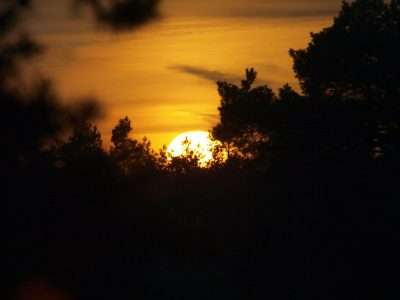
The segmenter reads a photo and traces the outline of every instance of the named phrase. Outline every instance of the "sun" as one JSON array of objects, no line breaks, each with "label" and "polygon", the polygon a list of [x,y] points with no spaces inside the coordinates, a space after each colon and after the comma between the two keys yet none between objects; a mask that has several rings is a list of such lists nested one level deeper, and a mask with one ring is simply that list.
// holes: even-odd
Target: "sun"
[{"label": "sun", "polygon": [[199,159],[199,165],[202,167],[206,167],[209,163],[213,161],[214,157],[213,152],[218,145],[221,143],[212,139],[210,133],[206,131],[189,131],[184,133],[183,133],[174,138],[167,148],[167,153],[173,157],[178,157],[187,155],[188,152],[191,152],[196,155]]}]

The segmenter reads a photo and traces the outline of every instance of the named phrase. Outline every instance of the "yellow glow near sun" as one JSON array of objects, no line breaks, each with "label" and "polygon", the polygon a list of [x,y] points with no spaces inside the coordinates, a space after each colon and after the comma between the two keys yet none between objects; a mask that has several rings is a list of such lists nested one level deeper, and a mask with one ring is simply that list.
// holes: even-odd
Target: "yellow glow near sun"
[{"label": "yellow glow near sun", "polygon": [[189,152],[193,152],[199,159],[199,165],[202,167],[208,166],[206,165],[213,160],[213,152],[215,148],[220,143],[217,141],[213,141],[209,133],[205,131],[190,131],[181,134],[174,138],[167,148],[167,153],[173,157],[177,157],[184,156]]}]

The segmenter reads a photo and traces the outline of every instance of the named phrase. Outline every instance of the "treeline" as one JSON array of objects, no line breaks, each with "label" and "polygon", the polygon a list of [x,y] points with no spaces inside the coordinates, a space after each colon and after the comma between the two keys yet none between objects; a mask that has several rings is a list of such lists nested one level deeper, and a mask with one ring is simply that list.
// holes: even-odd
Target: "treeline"
[{"label": "treeline", "polygon": [[[93,100],[73,106],[63,106],[47,82],[28,89],[23,89],[18,77],[18,63],[40,49],[27,39],[15,41],[6,38],[13,26],[1,26],[0,41],[1,157],[2,198],[7,244],[4,269],[7,275],[5,296],[16,299],[25,282],[43,282],[74,299],[205,299],[378,299],[393,299],[398,297],[397,265],[399,230],[399,187],[397,181],[400,163],[399,156],[400,5],[400,1],[359,0],[352,3],[345,3],[331,26],[311,36],[311,41],[306,49],[290,51],[301,92],[286,85],[276,93],[266,86],[253,87],[258,73],[249,68],[241,85],[218,81],[220,121],[212,130],[213,136],[223,143],[214,155],[218,158],[207,168],[200,168],[195,154],[169,160],[165,152],[155,153],[147,140],[138,141],[129,137],[132,127],[129,118],[121,119],[112,131],[111,148],[105,151],[94,121],[100,110]],[[10,24],[5,14],[0,14],[1,24]],[[229,160],[218,159],[227,154]]]}]

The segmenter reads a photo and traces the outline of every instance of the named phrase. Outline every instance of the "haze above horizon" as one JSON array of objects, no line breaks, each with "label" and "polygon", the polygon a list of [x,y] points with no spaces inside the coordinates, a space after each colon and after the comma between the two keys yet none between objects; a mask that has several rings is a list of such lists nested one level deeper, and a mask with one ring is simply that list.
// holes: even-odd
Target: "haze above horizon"
[{"label": "haze above horizon", "polygon": [[275,90],[286,83],[297,86],[288,52],[289,48],[304,48],[309,41],[309,33],[318,31],[331,23],[331,19],[338,11],[341,1],[302,0],[266,1],[256,0],[250,3],[240,0],[235,2],[223,0],[218,1],[164,0],[160,8],[160,18],[132,32],[112,34],[72,14],[67,0],[58,1],[40,0],[28,24],[35,37],[46,46],[47,52],[35,65],[35,72],[49,76],[54,80],[57,89],[65,99],[78,99],[85,96],[96,96],[104,106],[106,115],[99,123],[106,145],[111,134],[111,130],[120,118],[127,116],[133,121],[134,137],[139,138],[146,136],[151,140],[155,150],[168,143],[179,133],[194,130],[209,130],[218,120],[219,99],[215,82],[220,79],[237,83],[242,78],[245,67],[254,67],[259,73],[258,84],[267,84]]}]

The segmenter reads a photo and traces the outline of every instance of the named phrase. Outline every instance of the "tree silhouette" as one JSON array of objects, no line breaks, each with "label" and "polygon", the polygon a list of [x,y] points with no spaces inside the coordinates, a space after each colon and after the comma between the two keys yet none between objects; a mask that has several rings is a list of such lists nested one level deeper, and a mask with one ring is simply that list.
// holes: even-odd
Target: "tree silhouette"
[{"label": "tree silhouette", "polygon": [[[93,100],[86,100],[76,105],[63,105],[48,81],[41,81],[35,82],[33,88],[27,86],[21,81],[20,74],[23,63],[30,59],[34,59],[41,52],[41,47],[20,30],[20,22],[24,13],[28,11],[35,1],[27,0],[6,0],[1,3],[0,10],[0,98],[2,102],[1,135],[5,137],[4,142],[9,145],[2,150],[7,151],[8,163],[20,159],[26,160],[27,150],[33,154],[33,150],[39,153],[45,147],[59,139],[69,131],[77,124],[84,123],[99,116],[99,107]],[[81,1],[92,8],[101,7],[103,17],[109,15],[103,22],[120,22],[117,28],[122,28],[124,24],[128,27],[142,23],[153,16],[157,5],[156,1],[132,1]],[[19,120],[17,124],[13,124],[15,120]]]},{"label": "tree silhouette", "polygon": [[[290,54],[294,61],[294,70],[300,81],[303,92],[318,106],[321,112],[325,110],[324,116],[333,116],[333,109],[338,113],[334,117],[342,119],[341,125],[331,120],[336,127],[337,136],[347,137],[348,143],[342,147],[353,148],[358,144],[361,151],[369,153],[372,157],[383,157],[386,153],[389,157],[393,150],[398,148],[390,136],[397,135],[400,108],[398,101],[400,90],[398,83],[400,78],[400,62],[398,53],[400,52],[400,33],[398,25],[400,21],[400,6],[398,1],[367,0],[350,3],[344,2],[341,11],[334,21],[333,25],[316,34],[312,34],[312,40],[307,48],[303,50],[291,50]],[[361,135],[361,139],[356,139],[352,146],[350,140]],[[361,143],[366,147],[361,150]],[[353,132],[349,136],[346,132]]]},{"label": "tree silhouette", "polygon": [[[11,164],[23,161],[25,165],[30,165],[29,161],[37,158],[40,152],[59,139],[77,123],[84,122],[99,116],[99,107],[93,100],[87,100],[75,105],[63,105],[49,81],[40,79],[26,85],[20,77],[24,63],[35,58],[41,52],[41,47],[26,35],[20,32],[19,23],[23,13],[29,9],[30,1],[6,0],[0,7],[0,98],[2,107],[1,114],[1,133],[4,138],[1,142],[6,144],[1,151],[7,151],[7,162]],[[4,168],[5,172],[9,171],[8,167]]]},{"label": "tree silhouette", "polygon": [[225,143],[225,147],[229,157],[233,155],[238,155],[244,158],[248,155],[252,156],[255,150],[254,146],[267,142],[267,138],[264,125],[264,120],[266,112],[271,104],[276,101],[276,97],[271,89],[266,86],[251,88],[257,76],[257,74],[254,69],[247,69],[245,78],[241,83],[241,87],[225,82],[218,82],[218,91],[221,98],[221,104],[219,108],[220,116],[220,122],[213,130],[213,134],[215,138]]},{"label": "tree silhouette", "polygon": [[182,154],[178,156],[174,156],[168,153],[167,155],[168,159],[167,160],[164,169],[173,174],[186,176],[192,173],[198,172],[201,167],[201,161],[204,157],[200,150],[196,146],[198,145],[193,145],[191,141],[186,137],[182,144]]},{"label": "tree silhouette", "polygon": [[126,175],[130,175],[142,173],[154,173],[157,168],[157,160],[155,154],[151,148],[151,143],[145,137],[140,143],[136,140],[129,138],[129,135],[132,130],[131,123],[128,117],[120,120],[120,121],[112,131],[112,136],[111,140],[113,144],[110,151],[111,156],[122,172]]},{"label": "tree silhouette", "polygon": [[[112,194],[114,168],[110,167],[108,156],[102,148],[100,135],[97,128],[89,123],[99,115],[99,106],[92,101],[86,101],[73,105],[64,105],[48,81],[38,80],[27,86],[21,79],[25,62],[37,57],[41,49],[37,43],[21,32],[20,25],[23,15],[36,1],[22,0],[1,0],[0,5],[0,127],[1,140],[0,155],[0,199],[4,209],[1,213],[2,220],[7,224],[6,243],[6,254],[2,263],[5,272],[8,276],[5,290],[1,290],[1,297],[13,299],[18,286],[45,270],[50,271],[46,264],[38,263],[43,256],[54,262],[54,266],[65,263],[85,265],[85,260],[66,251],[58,249],[57,243],[64,244],[65,248],[91,251],[96,243],[83,245],[76,240],[83,235],[85,240],[91,240],[97,234],[87,225],[89,221],[101,227],[107,217],[104,207],[112,196],[117,197],[117,193]],[[153,13],[146,12],[146,8],[153,9],[150,5],[134,12],[126,11],[134,20],[130,20],[128,15],[121,16],[127,26],[137,25],[152,17]],[[112,18],[105,18],[104,23],[119,22],[118,13]],[[118,4],[121,12],[121,1],[113,1],[111,9]],[[53,279],[63,277],[62,272],[57,272]],[[101,222],[95,221],[100,215],[105,216]],[[56,253],[61,254],[64,258],[59,260]],[[72,283],[64,278],[59,282]],[[121,23],[118,29],[126,27]],[[67,134],[72,134],[66,142]]]},{"label": "tree silhouette", "polygon": [[307,48],[303,50],[290,50],[290,54],[294,60],[294,69],[305,94],[315,97],[326,96],[377,102],[393,100],[399,96],[398,79],[400,75],[399,70],[400,61],[398,55],[400,48],[399,30],[398,26],[400,15],[400,6],[398,1],[368,0],[350,2],[344,2],[341,11],[334,21],[333,25],[319,32],[311,35],[312,40]]},{"label": "tree silhouette", "polygon": [[81,124],[74,128],[73,132],[67,143],[64,146],[66,152],[70,153],[70,157],[75,156],[83,156],[87,157],[94,156],[102,152],[102,144],[101,135],[96,126],[86,122]]},{"label": "tree silhouette", "polygon": [[112,130],[112,136],[111,140],[114,145],[114,147],[117,147],[122,145],[128,140],[128,136],[129,134],[132,130],[131,123],[128,117],[124,117],[126,118],[120,120],[116,127]]},{"label": "tree silhouette", "polygon": [[[243,153],[254,153],[248,157],[257,157],[270,151],[291,156],[293,161],[318,161],[336,158],[349,162],[364,161],[374,158],[393,157],[393,153],[398,147],[394,137],[398,134],[398,123],[400,107],[397,100],[400,95],[398,84],[400,76],[398,64],[399,32],[399,1],[388,2],[371,0],[364,0],[351,3],[344,2],[342,9],[332,26],[312,35],[312,40],[307,49],[290,51],[294,64],[294,70],[300,82],[304,96],[300,95],[287,85],[281,88],[277,97],[268,87],[250,89],[256,78],[255,70],[246,70],[246,77],[241,87],[224,82],[218,82],[218,90],[221,97],[220,122],[214,129],[213,135],[223,141],[229,141]],[[258,147],[264,144],[263,150]]]}]

